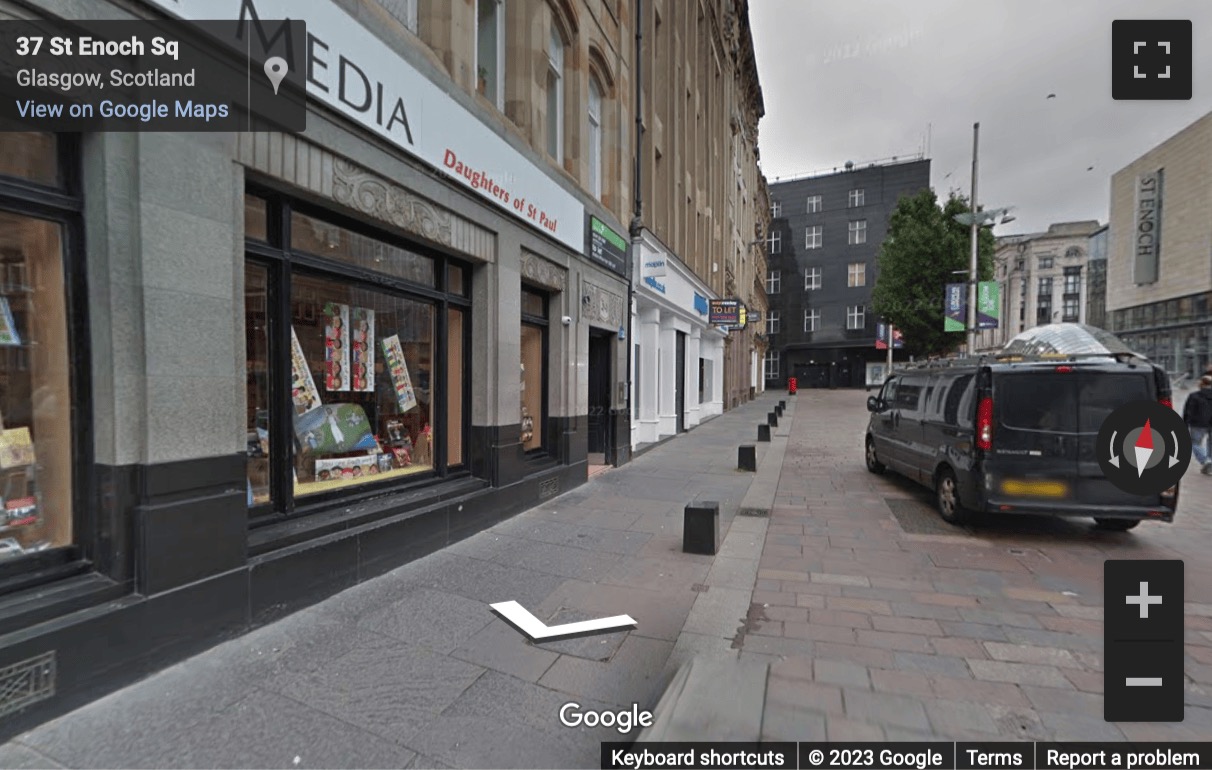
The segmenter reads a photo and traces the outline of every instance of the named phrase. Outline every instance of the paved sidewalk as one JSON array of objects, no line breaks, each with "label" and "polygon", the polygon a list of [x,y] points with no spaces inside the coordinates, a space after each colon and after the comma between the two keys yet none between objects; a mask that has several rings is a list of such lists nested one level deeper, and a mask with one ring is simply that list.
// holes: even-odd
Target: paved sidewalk
[{"label": "paved sidewalk", "polygon": [[[596,476],[583,486],[483,533],[173,667],[0,746],[0,767],[416,767],[598,767],[600,741],[624,739],[611,729],[564,728],[557,719],[560,706],[573,700],[586,709],[619,710],[635,703],[651,708],[677,664],[670,659],[688,617],[699,626],[719,622],[719,643],[727,648],[748,607],[764,536],[765,518],[734,517],[756,476],[736,470],[738,443],[754,443],[758,425],[782,395],[771,393],[654,448],[626,466]],[[638,620],[634,631],[533,645],[492,613],[488,604],[514,599],[549,624],[625,613]],[[720,500],[723,551],[718,557],[682,554],[682,507],[695,500]],[[758,444],[759,463],[773,445]]]},{"label": "paved sidewalk", "polygon": [[[892,474],[876,476],[865,471],[862,446],[866,393],[852,391],[801,391],[742,646],[743,651],[782,656],[768,668],[760,733],[768,740],[999,739],[1044,740],[1206,740],[1212,731],[1212,482],[1191,469],[1185,479],[1177,521],[1171,525],[1146,522],[1130,533],[1099,532],[1086,521],[1010,518],[971,530],[953,529],[936,518],[928,491]],[[1103,617],[1102,564],[1105,559],[1186,559],[1186,718],[1182,724],[1108,724],[1102,718]]]}]

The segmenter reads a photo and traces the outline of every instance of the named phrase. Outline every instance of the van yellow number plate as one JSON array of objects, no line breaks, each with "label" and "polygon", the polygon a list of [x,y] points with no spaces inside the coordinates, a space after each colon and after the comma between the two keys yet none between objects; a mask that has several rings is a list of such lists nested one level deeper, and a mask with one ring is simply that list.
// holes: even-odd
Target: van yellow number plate
[{"label": "van yellow number plate", "polygon": [[1068,496],[1069,488],[1065,482],[1039,479],[1031,480],[1007,479],[1002,482],[1002,490],[1005,494],[1018,496],[1052,498],[1062,498]]}]

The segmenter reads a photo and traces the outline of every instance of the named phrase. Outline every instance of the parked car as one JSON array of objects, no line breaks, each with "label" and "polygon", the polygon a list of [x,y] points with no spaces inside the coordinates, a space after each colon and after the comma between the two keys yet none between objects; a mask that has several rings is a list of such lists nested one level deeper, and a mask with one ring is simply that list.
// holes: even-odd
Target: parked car
[{"label": "parked car", "polygon": [[868,397],[869,423],[865,437],[866,467],[875,474],[891,469],[935,491],[940,517],[957,525],[977,514],[1039,514],[1069,517],[1091,517],[1106,529],[1129,530],[1143,520],[1172,521],[1178,502],[1178,486],[1152,497],[1125,493],[1104,477],[1096,453],[1096,438],[1103,421],[1118,405],[1147,398],[1170,405],[1171,389],[1166,371],[1142,358],[1129,356],[1056,356],[1014,360],[942,361],[896,372],[886,381],[878,396]]}]

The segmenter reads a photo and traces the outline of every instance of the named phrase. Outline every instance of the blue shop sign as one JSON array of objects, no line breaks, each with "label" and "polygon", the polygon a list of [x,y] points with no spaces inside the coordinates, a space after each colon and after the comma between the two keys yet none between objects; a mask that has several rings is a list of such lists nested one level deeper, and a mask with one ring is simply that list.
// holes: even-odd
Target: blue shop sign
[{"label": "blue shop sign", "polygon": [[653,277],[649,276],[649,277],[644,278],[645,283],[655,290],[662,294],[666,294],[666,288],[664,284],[659,282]]},{"label": "blue shop sign", "polygon": [[709,312],[709,304],[707,298],[695,292],[694,297],[694,307],[697,312],[702,315],[707,315]]}]

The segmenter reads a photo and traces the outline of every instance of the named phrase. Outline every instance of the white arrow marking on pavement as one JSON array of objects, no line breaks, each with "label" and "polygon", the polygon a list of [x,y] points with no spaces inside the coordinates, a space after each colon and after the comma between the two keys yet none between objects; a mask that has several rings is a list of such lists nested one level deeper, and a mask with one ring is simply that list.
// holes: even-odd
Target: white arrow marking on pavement
[{"label": "white arrow marking on pavement", "polygon": [[1135,446],[1134,450],[1137,463],[1136,467],[1138,471],[1138,477],[1143,476],[1143,471],[1146,467],[1147,463],[1154,451],[1154,448],[1150,447]]},{"label": "white arrow marking on pavement", "polygon": [[623,615],[551,626],[546,625],[516,601],[507,601],[489,606],[534,641],[577,634],[605,633],[636,625],[636,621],[627,615]]},{"label": "white arrow marking on pavement", "polygon": [[[1169,467],[1172,467],[1176,465],[1180,462],[1176,454],[1168,457]],[[1174,442],[1175,452],[1177,452],[1178,446],[1178,441],[1177,437],[1176,432],[1172,431],[1171,435]]]},{"label": "white arrow marking on pavement", "polygon": [[1110,442],[1110,450],[1111,454],[1110,463],[1118,469],[1120,466],[1120,458],[1116,450],[1115,437],[1116,439],[1117,432],[1113,431]]}]

